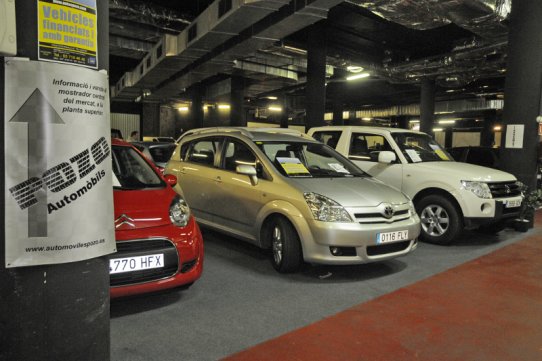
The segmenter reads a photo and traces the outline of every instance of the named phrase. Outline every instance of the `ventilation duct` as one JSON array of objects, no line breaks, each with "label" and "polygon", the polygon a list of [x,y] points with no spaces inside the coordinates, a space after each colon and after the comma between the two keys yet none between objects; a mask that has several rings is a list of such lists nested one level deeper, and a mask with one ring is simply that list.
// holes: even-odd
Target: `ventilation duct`
[{"label": "ventilation duct", "polygon": [[[500,100],[472,99],[465,99],[463,100],[459,100],[440,102],[435,103],[435,114],[439,113],[470,112],[489,110],[502,110],[504,105],[504,101]],[[409,105],[402,105],[376,109],[360,110],[356,111],[356,118],[388,118],[394,116],[420,116],[420,108],[419,104],[411,104]]]},{"label": "ventilation duct", "polygon": [[[222,27],[220,36],[227,34],[231,35],[228,41],[222,41],[220,45],[213,48],[213,43],[197,41],[210,33],[204,33],[200,38],[196,38],[187,45],[187,49],[179,54],[184,56],[189,54],[194,58],[190,65],[184,68],[178,68],[175,76],[165,79],[162,83],[158,84],[153,92],[153,96],[165,98],[179,93],[184,89],[198,82],[220,73],[230,74],[233,70],[234,61],[254,54],[260,49],[266,48],[276,43],[281,39],[318,21],[326,18],[330,8],[342,2],[342,0],[314,0],[307,5],[303,2],[283,0],[277,1],[246,1],[245,7],[258,7],[259,12],[265,10],[269,11],[264,23],[254,24],[263,18],[238,14],[238,21],[230,21]],[[272,87],[276,89],[284,86],[284,79],[276,81],[267,80],[266,89]],[[250,20],[254,26],[250,25],[245,21]],[[238,29],[241,25],[245,28],[242,31]],[[180,35],[189,31],[190,27]]]},{"label": "ventilation duct", "polygon": [[441,87],[461,87],[477,79],[502,76],[506,70],[507,41],[501,41],[494,44],[487,45],[477,42],[471,43],[471,46],[462,48],[444,56],[429,58],[392,65],[388,64],[382,68],[375,69],[375,72],[387,78],[393,83],[415,83],[426,77],[434,78]]},{"label": "ventilation duct", "polygon": [[406,27],[418,30],[427,30],[453,23],[485,39],[493,39],[507,35],[507,28],[504,22],[507,18],[511,10],[511,0],[375,0],[371,1],[359,0],[349,0],[349,2],[365,8],[387,20],[398,23]]}]

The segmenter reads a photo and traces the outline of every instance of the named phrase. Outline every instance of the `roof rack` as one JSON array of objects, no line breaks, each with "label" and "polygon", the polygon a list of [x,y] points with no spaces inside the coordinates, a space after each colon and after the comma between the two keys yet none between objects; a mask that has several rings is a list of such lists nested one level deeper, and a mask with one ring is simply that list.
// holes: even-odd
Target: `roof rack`
[{"label": "roof rack", "polygon": [[180,142],[181,138],[189,135],[202,134],[216,132],[236,132],[248,137],[248,138],[253,139],[253,135],[252,132],[260,132],[283,133],[300,136],[301,137],[308,137],[306,134],[294,129],[284,128],[273,128],[265,127],[259,128],[237,127],[208,127],[204,128],[198,128],[187,131],[180,136],[177,142]]}]

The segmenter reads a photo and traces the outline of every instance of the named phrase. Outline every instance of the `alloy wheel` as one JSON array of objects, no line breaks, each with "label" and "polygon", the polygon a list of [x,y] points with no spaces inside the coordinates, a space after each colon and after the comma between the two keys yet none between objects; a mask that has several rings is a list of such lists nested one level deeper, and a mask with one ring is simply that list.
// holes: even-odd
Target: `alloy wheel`
[{"label": "alloy wheel", "polygon": [[448,230],[449,226],[450,219],[448,214],[444,208],[439,205],[431,204],[424,208],[420,215],[422,228],[428,235],[436,237],[441,236]]},{"label": "alloy wheel", "polygon": [[272,235],[272,247],[274,260],[275,264],[280,265],[282,261],[283,253],[283,243],[282,234],[281,230],[278,225],[275,225]]}]

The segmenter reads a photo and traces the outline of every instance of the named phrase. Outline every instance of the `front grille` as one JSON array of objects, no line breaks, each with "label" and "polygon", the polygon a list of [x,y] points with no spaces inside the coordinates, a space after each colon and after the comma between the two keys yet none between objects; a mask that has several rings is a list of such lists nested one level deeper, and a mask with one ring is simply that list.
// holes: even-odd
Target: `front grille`
[{"label": "front grille", "polygon": [[367,255],[372,256],[383,255],[402,251],[408,248],[410,241],[402,241],[388,244],[367,246]]},{"label": "front grille", "polygon": [[515,182],[500,182],[496,183],[488,183],[491,193],[493,198],[500,198],[517,196],[521,195],[521,191],[519,185]]},{"label": "front grille", "polygon": [[387,218],[381,213],[376,212],[372,213],[355,213],[354,215],[357,221],[361,224],[372,224],[391,223],[404,220],[409,218],[409,213],[408,209],[399,210],[395,211],[392,218]]},{"label": "front grille", "polygon": [[148,239],[146,240],[138,240],[117,242],[117,252],[109,257],[113,259],[128,257],[141,256],[159,253],[164,253],[164,267],[152,269],[112,274],[110,276],[110,286],[120,286],[143,283],[173,276],[178,272],[179,266],[179,259],[177,251],[173,243],[166,239]]}]

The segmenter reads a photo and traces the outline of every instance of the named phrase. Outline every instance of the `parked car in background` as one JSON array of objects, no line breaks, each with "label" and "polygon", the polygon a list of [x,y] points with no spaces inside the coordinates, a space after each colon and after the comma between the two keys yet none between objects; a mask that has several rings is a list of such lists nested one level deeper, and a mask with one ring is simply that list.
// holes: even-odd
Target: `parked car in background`
[{"label": "parked car in background", "polygon": [[143,139],[144,142],[160,142],[171,143],[175,143],[175,139],[173,137],[159,136],[144,136]]},{"label": "parked car in background", "polygon": [[109,256],[111,297],[119,297],[190,285],[200,277],[203,269],[203,242],[201,233],[191,212],[183,197],[178,195],[171,187],[177,183],[175,176],[169,175],[164,178],[157,173],[146,158],[129,143],[113,139],[112,143],[115,231],[117,252]]},{"label": "parked car in background", "polygon": [[453,241],[465,227],[483,226],[487,229],[501,230],[505,221],[515,218],[519,214],[523,197],[519,183],[513,175],[499,170],[454,161],[451,156],[426,133],[394,128],[354,126],[328,126],[312,128],[307,133],[318,140],[329,144],[369,174],[399,189],[412,198],[422,222],[422,232],[421,237],[424,241],[440,244],[447,244]]},{"label": "parked car in background", "polygon": [[[467,163],[484,166],[497,169],[501,169],[500,156],[500,148],[473,146],[466,146],[462,147],[454,147],[447,150],[453,156],[454,160]],[[542,191],[542,160],[539,156],[537,166],[537,175],[536,173],[537,182],[536,186],[539,192]]]},{"label": "parked car in background", "polygon": [[112,128],[111,129],[111,137],[114,138],[123,139],[122,133],[120,129]]},{"label": "parked car in background", "polygon": [[451,155],[455,161],[463,162],[497,169],[500,169],[499,158],[499,148],[488,147],[474,146],[465,146],[461,147],[454,147],[447,150]]},{"label": "parked car in background", "polygon": [[325,264],[356,264],[389,259],[406,254],[415,249],[420,231],[420,223],[411,201],[402,193],[369,176],[334,150],[297,131],[279,129],[235,128],[227,127],[195,130],[183,137],[167,166],[165,174],[177,175],[180,185],[174,188],[187,199],[200,224],[245,240],[262,248],[272,250],[272,264],[278,272],[294,272],[304,262]]},{"label": "parked car in background", "polygon": [[146,142],[132,142],[133,145],[140,151],[150,160],[154,163],[159,170],[163,173],[165,167],[167,162],[170,158],[176,147],[176,143],[164,142],[160,142],[148,141]]}]

